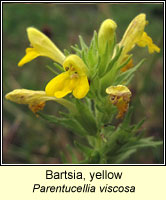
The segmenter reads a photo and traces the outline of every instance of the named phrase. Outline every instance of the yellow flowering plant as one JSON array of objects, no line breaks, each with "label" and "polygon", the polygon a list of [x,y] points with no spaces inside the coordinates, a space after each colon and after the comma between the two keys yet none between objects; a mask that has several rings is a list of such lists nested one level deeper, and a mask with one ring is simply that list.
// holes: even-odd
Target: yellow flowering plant
[{"label": "yellow flowering plant", "polygon": [[[76,45],[70,47],[75,53],[66,52],[64,53],[45,35],[37,29],[33,27],[27,28],[27,33],[30,45],[26,50],[25,56],[19,61],[18,66],[21,67],[27,63],[40,56],[48,57],[54,61],[53,66],[49,68],[54,72],[54,67],[62,72],[58,74],[50,80],[49,79],[44,91],[38,91],[23,89],[17,89],[6,94],[6,99],[21,104],[27,104],[32,112],[46,120],[65,127],[82,138],[82,142],[75,141],[75,145],[84,156],[83,160],[79,161],[73,152],[73,163],[121,163],[139,148],[145,147],[156,146],[163,143],[159,141],[153,141],[153,138],[149,138],[141,137],[139,133],[139,129],[144,120],[134,125],[130,125],[133,108],[129,105],[131,104],[132,92],[127,86],[131,81],[135,73],[144,61],[143,59],[136,65],[133,64],[133,55],[129,54],[136,45],[140,47],[148,47],[149,53],[160,53],[160,48],[154,44],[151,38],[144,30],[147,23],[145,14],[141,13],[132,20],[124,34],[120,42],[116,42],[116,34],[117,26],[116,22],[111,19],[106,19],[101,25],[98,32],[94,31],[94,34],[89,46],[84,41],[80,35],[80,47]],[[66,113],[61,113],[61,117],[45,114],[43,111],[46,101],[54,101],[60,104],[66,108]],[[69,162],[64,159],[63,162]]]}]

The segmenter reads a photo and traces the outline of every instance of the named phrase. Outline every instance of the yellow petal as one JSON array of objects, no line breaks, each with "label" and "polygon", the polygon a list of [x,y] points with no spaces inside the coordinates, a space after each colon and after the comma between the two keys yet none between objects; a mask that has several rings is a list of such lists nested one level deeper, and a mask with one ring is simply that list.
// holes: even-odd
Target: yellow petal
[{"label": "yellow petal", "polygon": [[88,76],[84,76],[80,77],[80,79],[78,83],[73,91],[73,95],[77,98],[80,99],[84,97],[85,97],[89,90],[89,83],[87,77]]},{"label": "yellow petal", "polygon": [[82,59],[76,55],[69,55],[65,60],[63,64],[64,69],[68,71],[62,73],[56,77],[51,80],[47,85],[45,89],[46,93],[50,96],[54,96],[57,98],[61,98],[65,96],[73,91],[73,95],[77,98],[82,98],[86,95],[89,90],[89,85],[88,80],[86,74],[87,68]]},{"label": "yellow petal", "polygon": [[26,51],[26,55],[22,58],[18,64],[19,67],[23,66],[24,64],[29,62],[39,56],[41,55],[37,52],[36,51],[34,48],[27,48]]},{"label": "yellow petal", "polygon": [[125,86],[123,85],[118,85],[116,86],[111,86],[106,89],[106,93],[109,94],[117,96],[117,95],[120,96],[126,93],[131,94],[130,90]]},{"label": "yellow petal", "polygon": [[74,87],[77,85],[78,81],[79,80],[75,78],[71,79],[70,78],[66,80],[65,80],[63,85],[63,89],[59,91],[56,91],[54,94],[55,97],[58,98],[62,98],[73,91]]},{"label": "yellow petal", "polygon": [[142,36],[138,42],[137,43],[138,46],[143,47],[148,46],[149,53],[154,53],[155,50],[158,54],[160,52],[160,48],[156,45],[154,44],[150,36],[149,37],[145,31],[142,35]]},{"label": "yellow petal", "polygon": [[28,62],[29,62],[38,56],[44,56],[48,57],[61,64],[62,64],[65,59],[65,57],[64,55],[56,46],[47,36],[38,30],[34,28],[30,27],[27,29],[28,38],[31,44],[32,48],[27,48],[26,53],[26,54],[23,58],[18,64],[18,66],[21,66]]},{"label": "yellow petal", "polygon": [[41,56],[45,56],[50,58],[59,63],[62,64],[65,58],[64,54],[60,51],[52,41],[44,34],[35,28],[31,27],[29,27],[28,29],[27,27],[27,32],[29,40],[31,44],[35,49]]},{"label": "yellow petal", "polygon": [[50,80],[46,86],[45,90],[47,95],[50,96],[54,96],[55,92],[60,91],[63,89],[65,81],[69,78],[69,74],[68,72],[64,72],[62,73],[51,80]]},{"label": "yellow petal", "polygon": [[35,103],[47,100],[45,99],[46,95],[45,91],[38,91],[23,89],[16,89],[6,94],[5,98],[16,103],[21,104],[26,104]]}]

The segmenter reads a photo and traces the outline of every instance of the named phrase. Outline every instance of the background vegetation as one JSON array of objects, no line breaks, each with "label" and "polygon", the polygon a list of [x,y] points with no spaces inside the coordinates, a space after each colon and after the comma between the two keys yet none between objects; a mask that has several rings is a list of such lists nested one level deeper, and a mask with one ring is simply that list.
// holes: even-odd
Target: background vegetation
[{"label": "background vegetation", "polygon": [[[141,12],[146,13],[149,23],[145,30],[153,39],[154,43],[158,45],[161,49],[160,55],[156,53],[149,56],[147,49],[136,47],[134,51],[134,63],[136,64],[141,58],[146,57],[146,61],[136,74],[135,79],[130,83],[130,88],[133,94],[131,103],[134,107],[133,123],[136,123],[145,117],[146,121],[142,128],[146,133],[147,136],[154,136],[156,140],[163,140],[163,4],[95,4],[49,4],[7,3],[3,5],[3,98],[7,92],[17,88],[23,88],[37,90],[44,90],[46,84],[54,76],[46,67],[47,64],[52,65],[52,61],[47,58],[41,57],[27,64],[21,68],[16,67],[18,62],[24,55],[25,48],[29,46],[29,42],[26,33],[26,28],[30,26],[34,26],[49,36],[61,50],[66,49],[70,49],[70,45],[78,43],[78,35],[82,35],[88,45],[95,29],[98,30],[102,21],[107,18],[111,18],[115,20],[118,26],[117,31],[117,40],[120,41],[126,28],[132,19]],[[67,146],[70,145],[80,160],[83,156],[74,148],[73,141],[76,136],[62,127],[57,126],[54,124],[50,124],[42,119],[36,117],[26,106],[13,103],[3,99],[3,163],[24,163],[28,164],[41,163],[61,163],[61,152],[65,152],[64,153],[70,162],[71,158],[70,152]],[[163,152],[162,146],[158,149],[148,149],[140,150],[128,159],[125,163],[162,163]],[[59,105],[54,102],[48,102],[45,108],[46,114],[54,114],[58,115]]]}]

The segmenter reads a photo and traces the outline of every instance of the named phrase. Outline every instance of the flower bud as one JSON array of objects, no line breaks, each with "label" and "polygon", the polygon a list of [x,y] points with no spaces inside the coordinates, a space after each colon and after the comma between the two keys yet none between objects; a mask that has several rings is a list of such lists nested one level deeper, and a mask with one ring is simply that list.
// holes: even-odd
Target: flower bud
[{"label": "flower bud", "polygon": [[111,46],[114,41],[115,31],[117,27],[117,25],[114,21],[110,19],[106,19],[101,25],[99,30],[98,37],[98,42],[99,52],[100,54],[104,54],[104,53],[106,49],[107,43],[109,48],[110,46],[111,48]]}]

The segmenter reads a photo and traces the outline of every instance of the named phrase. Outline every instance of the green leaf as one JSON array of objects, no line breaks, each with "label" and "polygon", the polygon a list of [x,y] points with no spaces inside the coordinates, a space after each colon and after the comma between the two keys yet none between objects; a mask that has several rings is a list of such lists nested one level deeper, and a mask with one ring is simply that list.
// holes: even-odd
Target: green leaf
[{"label": "green leaf", "polygon": [[92,164],[99,164],[100,162],[100,156],[99,152],[95,151],[90,155],[89,159],[89,163]]},{"label": "green leaf", "polygon": [[84,136],[88,134],[87,133],[86,131],[77,120],[73,119],[75,118],[69,115],[69,117],[67,118],[62,117],[60,118],[55,117],[55,116],[43,114],[44,113],[38,113],[40,117],[41,116],[44,119],[49,121],[50,122],[55,123],[59,125],[63,126],[68,129],[72,131],[74,133],[78,135]]},{"label": "green leaf", "polygon": [[101,157],[100,156],[99,152],[95,151],[93,152],[92,153],[88,158],[84,158],[86,159],[82,161],[80,161],[80,164],[99,164],[100,162]]},{"label": "green leaf", "polygon": [[153,141],[153,137],[149,137],[147,138],[143,138],[139,140],[137,140],[139,141],[135,143],[137,144],[134,144],[128,147],[127,149],[131,149],[136,148],[136,149],[140,148],[151,147],[156,147],[163,144],[163,141]]},{"label": "green leaf", "polygon": [[131,54],[132,55],[128,56],[127,60],[120,65],[117,69],[118,70],[122,69],[122,68],[128,64],[133,55]]},{"label": "green leaf", "polygon": [[111,60],[107,66],[107,67],[103,75],[101,76],[103,76],[112,70],[112,69],[115,65],[115,64],[118,60],[122,52],[123,48],[123,47],[119,49],[117,46],[117,50],[115,51],[117,51],[116,56],[112,59]]},{"label": "green leaf", "polygon": [[134,108],[133,110],[133,106],[131,106],[128,111],[125,115],[125,119],[124,117],[122,124],[120,125],[122,129],[123,128],[128,127],[130,124],[133,112]]},{"label": "green leaf", "polygon": [[50,70],[50,71],[56,75],[59,75],[58,71],[57,73],[54,69],[51,69],[53,68],[48,65],[46,65],[46,68]]},{"label": "green leaf", "polygon": [[161,141],[155,141],[154,142],[153,137],[149,137],[147,138],[139,138],[141,139],[135,138],[134,140],[130,140],[129,142],[122,146],[120,150],[119,149],[119,153],[121,153],[135,149],[137,150],[141,148],[153,147],[153,148],[163,144],[163,142]]},{"label": "green leaf", "polygon": [[80,101],[77,101],[76,99],[76,105],[78,112],[75,117],[76,117],[76,118],[79,122],[89,133],[89,135],[95,135],[97,132],[97,126],[93,113],[89,110],[88,106]]},{"label": "green leaf", "polygon": [[66,49],[64,49],[64,53],[66,57],[70,55],[71,53]]},{"label": "green leaf", "polygon": [[115,159],[114,163],[117,164],[121,163],[125,160],[129,158],[132,154],[136,152],[136,149],[131,149],[118,155],[117,156]]},{"label": "green leaf", "polygon": [[84,157],[89,156],[90,156],[93,150],[87,146],[84,145],[79,143],[76,141],[74,141],[75,146],[86,156]]},{"label": "green leaf", "polygon": [[88,62],[87,59],[87,52],[83,51],[82,52],[81,56],[87,67],[89,68]]},{"label": "green leaf", "polygon": [[122,84],[126,85],[125,81],[126,82],[129,78],[130,80],[130,78],[137,69],[142,65],[145,60],[144,58],[143,60],[142,60],[134,67],[124,72],[120,73],[118,77],[116,79],[114,83],[115,85]]},{"label": "green leaf", "polygon": [[64,152],[60,152],[61,159],[63,164],[68,164],[69,163],[68,160],[67,160],[65,155]]},{"label": "green leaf", "polygon": [[133,74],[127,79],[129,80],[125,80],[125,85],[129,85],[129,84],[132,80],[134,76],[134,74]]},{"label": "green leaf", "polygon": [[84,41],[81,35],[79,35],[80,44],[83,51],[84,50],[88,50],[88,47]]},{"label": "green leaf", "polygon": [[102,75],[101,79],[100,83],[101,81],[101,89],[102,87],[101,92],[102,96],[106,96],[106,94],[105,89],[111,85],[113,85],[114,81],[115,82],[117,75],[119,72],[119,67],[118,69],[119,65],[118,67],[117,62],[121,54],[122,50],[122,48],[119,49],[117,46],[117,54],[115,56],[108,65],[108,67],[105,73],[104,74],[103,76],[102,74],[101,72],[101,75],[99,71],[99,76],[101,76]]},{"label": "green leaf", "polygon": [[96,52],[97,48],[97,39],[96,41],[97,37],[97,33],[98,32],[94,31],[93,38],[92,37],[91,41],[89,48],[89,51],[91,48],[92,52],[94,49]]},{"label": "green leaf", "polygon": [[104,133],[107,133],[107,135],[111,135],[111,133],[115,131],[116,127],[114,125],[110,124],[105,124],[104,127]]},{"label": "green leaf", "polygon": [[76,46],[71,46],[71,48],[75,51],[77,55],[81,57],[81,55],[82,51],[79,49],[78,45],[74,45]]},{"label": "green leaf", "polygon": [[70,154],[70,155],[72,159],[72,163],[78,163],[78,160],[74,152],[73,151],[72,147],[69,145],[67,145],[67,149]]},{"label": "green leaf", "polygon": [[139,122],[138,121],[138,125],[137,123],[133,128],[132,132],[137,132],[138,130],[142,125],[145,121],[146,119],[145,118],[143,119]]},{"label": "green leaf", "polygon": [[56,67],[59,71],[64,72],[65,71],[63,67],[64,66],[62,66],[59,64],[55,62],[53,63],[54,67]]}]

